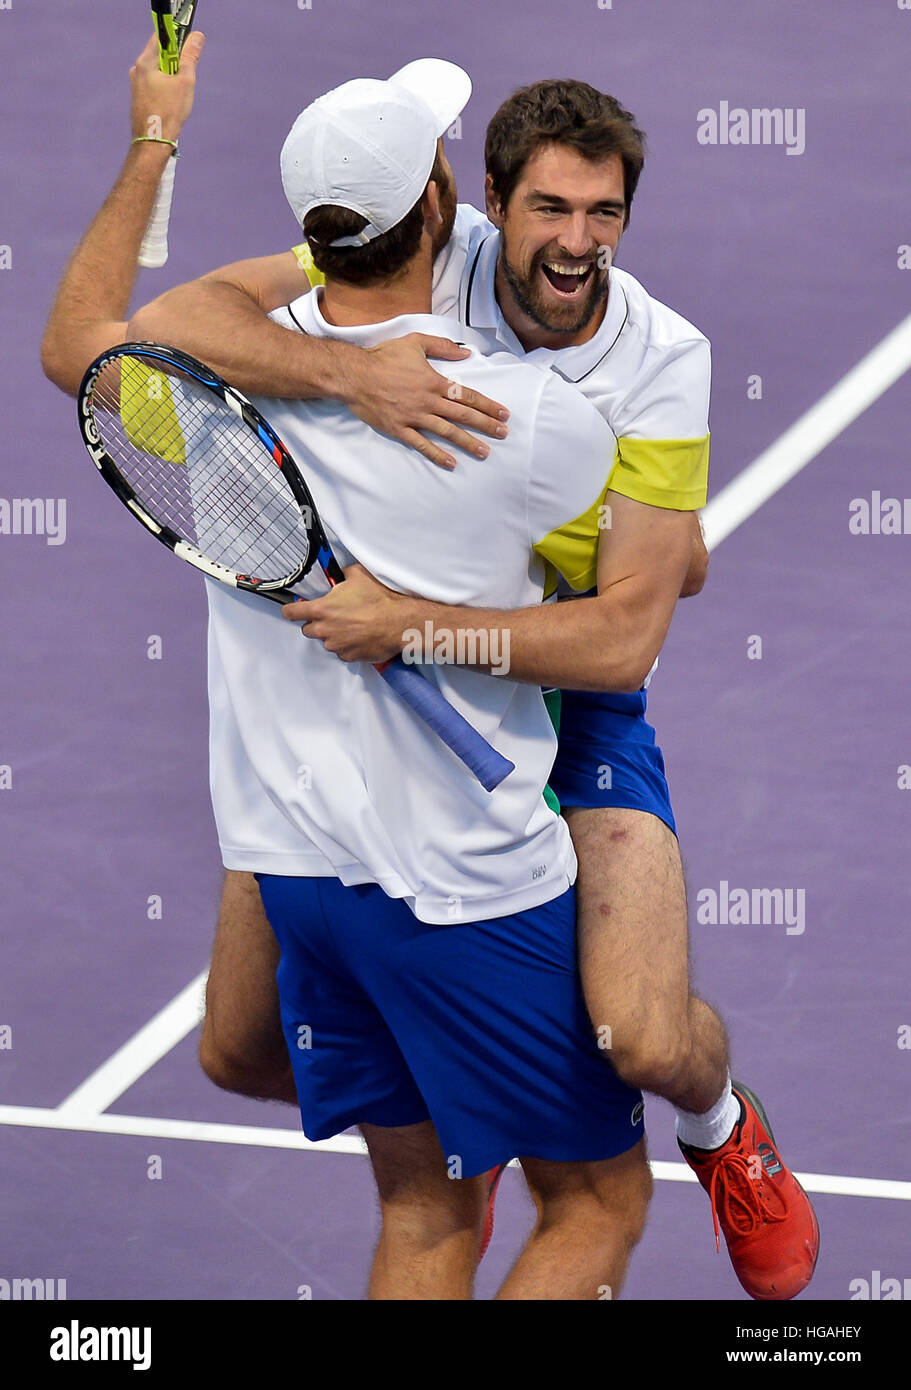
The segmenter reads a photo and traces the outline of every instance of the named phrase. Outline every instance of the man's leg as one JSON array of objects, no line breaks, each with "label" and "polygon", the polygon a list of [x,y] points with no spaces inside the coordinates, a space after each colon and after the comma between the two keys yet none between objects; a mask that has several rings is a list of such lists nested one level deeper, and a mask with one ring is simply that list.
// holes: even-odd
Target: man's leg
[{"label": "man's leg", "polygon": [[393,1129],[364,1124],[360,1128],[368,1147],[379,1196],[383,1226],[372,1266],[368,1296],[372,1300],[469,1300],[477,1262],[486,1191],[486,1178],[451,1179],[434,1126],[429,1121]]},{"label": "man's leg", "polygon": [[600,807],[567,811],[580,865],[577,889],[580,968],[589,1013],[617,1073],[629,1083],[662,1096],[676,1106],[678,1138],[686,1160],[711,1198],[739,1281],[754,1299],[789,1300],[806,1287],[813,1273],[819,1249],[818,1225],[810,1201],[779,1155],[769,1123],[758,1098],[740,1084],[731,1092],[726,1033],[716,1013],[689,989],[687,961],[687,914],[682,869],[675,836],[659,817],[642,811]]},{"label": "man's leg", "polygon": [[[642,1233],[652,1185],[643,1140],[622,1156],[599,1162],[556,1162],[524,1157],[521,1165],[539,1215],[534,1231],[497,1296],[504,1300],[600,1300],[618,1296],[631,1252]],[[379,1191],[383,1223],[371,1276],[369,1298],[373,1300],[470,1300],[485,1196],[484,1177],[451,1180],[434,1127],[429,1122],[393,1130],[362,1125]]]},{"label": "man's leg", "polygon": [[577,903],[580,970],[588,1008],[601,1044],[619,1075],[630,1084],[662,1096],[683,1111],[702,1113],[714,1106],[724,1090],[728,1072],[728,1043],[721,1019],[689,989],[687,909],[682,865],[676,837],[658,817],[642,811],[603,807],[565,809],[579,861]]},{"label": "man's leg", "polygon": [[500,1300],[604,1300],[618,1296],[631,1252],[642,1234],[652,1186],[643,1140],[621,1156],[600,1162],[561,1163],[523,1157],[523,1171],[536,1206],[538,1218],[532,1235],[497,1296]]},{"label": "man's leg", "polygon": [[297,1102],[297,1097],[287,1048],[282,1029],[275,975],[280,951],[263,907],[258,885],[252,874],[229,870],[226,874],[206,992],[206,1011],[199,1051],[201,1065],[207,1075],[218,1087],[258,1099]]}]

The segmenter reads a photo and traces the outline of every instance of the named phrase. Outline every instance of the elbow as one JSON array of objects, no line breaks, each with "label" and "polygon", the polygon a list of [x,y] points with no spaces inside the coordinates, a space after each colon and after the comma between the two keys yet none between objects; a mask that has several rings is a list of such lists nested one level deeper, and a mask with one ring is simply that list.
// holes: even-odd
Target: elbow
[{"label": "elbow", "polygon": [[709,565],[709,553],[705,543],[702,527],[698,514],[694,514],[694,529],[693,542],[687,570],[680,592],[679,597],[683,598],[698,595],[702,590],[706,581]]},{"label": "elbow", "polygon": [[149,304],[136,311],[127,324],[127,340],[131,342],[153,342],[158,341],[157,334],[156,316],[153,304]]},{"label": "elbow", "polygon": [[655,658],[648,660],[641,659],[622,664],[618,672],[616,667],[598,688],[603,691],[634,694],[640,690],[653,666]]},{"label": "elbow", "polygon": [[596,649],[604,654],[599,666],[596,683],[591,687],[598,691],[620,693],[636,693],[641,689],[654,664],[660,650],[664,634],[641,633],[642,621],[632,621],[625,637],[621,637],[615,624],[607,627]]},{"label": "elbow", "polygon": [[699,556],[695,557],[686,575],[679,597],[684,598],[698,595],[703,589],[707,578],[709,565],[709,554],[704,550]]},{"label": "elbow", "polygon": [[44,375],[56,386],[67,394],[76,396],[82,375],[75,373],[54,333],[48,330],[41,341],[40,360]]}]

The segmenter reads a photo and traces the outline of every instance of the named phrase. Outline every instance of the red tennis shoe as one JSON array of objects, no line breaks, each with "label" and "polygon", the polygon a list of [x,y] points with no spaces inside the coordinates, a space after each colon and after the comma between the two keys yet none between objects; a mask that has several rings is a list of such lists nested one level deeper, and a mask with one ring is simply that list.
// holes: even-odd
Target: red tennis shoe
[{"label": "red tennis shoe", "polygon": [[498,1187],[503,1174],[509,1165],[509,1159],[487,1172],[488,1187],[487,1199],[482,1236],[478,1260],[480,1262],[487,1250],[493,1233],[495,1204]]},{"label": "red tennis shoe", "polygon": [[790,1300],[810,1284],[819,1252],[818,1222],[806,1193],[781,1160],[766,1114],[757,1096],[737,1081],[731,1087],[741,1106],[741,1117],[730,1139],[718,1149],[706,1151],[679,1144],[685,1159],[711,1197],[716,1246],[720,1250],[719,1227],[723,1231],[734,1270],[741,1285],[756,1300]]}]

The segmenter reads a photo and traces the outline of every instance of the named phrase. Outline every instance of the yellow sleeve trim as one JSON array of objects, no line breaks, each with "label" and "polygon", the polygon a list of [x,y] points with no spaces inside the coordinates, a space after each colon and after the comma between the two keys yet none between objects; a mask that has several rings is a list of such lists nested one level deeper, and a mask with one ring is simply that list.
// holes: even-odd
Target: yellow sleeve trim
[{"label": "yellow sleeve trim", "polygon": [[623,437],[618,440],[618,456],[609,484],[611,490],[646,504],[674,510],[698,510],[706,505],[710,436],[699,439],[671,440],[655,440]]},{"label": "yellow sleeve trim", "polygon": [[583,592],[595,586],[597,575],[598,547],[600,535],[607,515],[604,501],[608,485],[612,486],[611,479],[589,508],[580,516],[551,532],[532,548],[546,561],[548,567],[545,579],[545,598],[550,594],[555,586],[553,570],[562,575],[573,589]]},{"label": "yellow sleeve trim", "polygon": [[292,251],[296,258],[299,266],[307,275],[312,287],[325,284],[325,276],[315,266],[309,244],[306,242],[293,248]]}]

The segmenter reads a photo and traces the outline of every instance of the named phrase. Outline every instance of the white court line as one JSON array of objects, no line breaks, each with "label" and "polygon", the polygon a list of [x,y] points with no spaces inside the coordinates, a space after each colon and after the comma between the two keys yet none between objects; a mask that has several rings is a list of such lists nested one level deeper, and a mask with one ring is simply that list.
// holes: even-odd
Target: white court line
[{"label": "white court line", "polygon": [[[366,1154],[366,1147],[358,1136],[340,1135],[326,1141],[310,1142],[298,1130],[107,1114],[63,1114],[62,1110],[0,1105],[0,1124],[48,1129],[169,1139],[176,1139],[341,1154]],[[806,1191],[813,1193],[911,1201],[911,1182],[797,1172],[796,1176]],[[650,1164],[655,1179],[679,1182],[697,1182],[696,1175],[683,1163],[655,1161]]]},{"label": "white court line", "polygon": [[58,1115],[95,1115],[105,1110],[182,1040],[201,1021],[204,1005],[204,989],[208,971],[203,971],[182,991],[68,1096],[55,1111]]},{"label": "white court line", "polygon": [[911,319],[909,315],[773,444],[716,495],[702,513],[707,548],[711,550],[725,539],[821,452],[911,368]]},{"label": "white court line", "polygon": [[366,1148],[359,1136],[339,1135],[328,1141],[310,1142],[299,1130],[125,1115],[66,1111],[58,1109],[0,1105],[0,1124],[59,1130],[171,1139],[336,1153],[366,1153]]},{"label": "white court line", "polygon": [[[702,514],[707,548],[713,549],[775,494],[911,368],[911,318],[910,314],[832,388],[825,396],[710,501]],[[173,1048],[196,1026],[199,1017],[195,1002],[205,976],[204,972],[69,1096],[60,1107],[60,1112],[103,1111]]]}]

